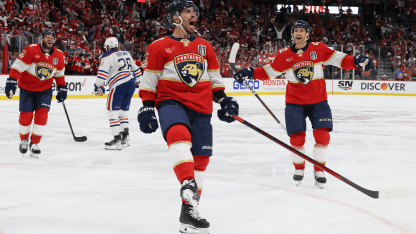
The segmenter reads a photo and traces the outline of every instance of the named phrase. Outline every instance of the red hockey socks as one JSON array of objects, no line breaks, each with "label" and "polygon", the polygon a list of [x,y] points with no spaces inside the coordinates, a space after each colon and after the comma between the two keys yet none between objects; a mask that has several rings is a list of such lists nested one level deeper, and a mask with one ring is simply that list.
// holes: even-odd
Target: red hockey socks
[{"label": "red hockey socks", "polygon": [[35,110],[35,114],[34,123],[32,131],[31,142],[38,145],[42,137],[44,128],[47,123],[48,116],[48,112],[49,110],[45,108],[39,108]]},{"label": "red hockey socks", "polygon": [[[293,148],[294,148],[300,152],[303,153],[305,153],[304,144],[305,144],[306,132],[300,132],[296,133],[292,133],[290,136],[290,142]],[[304,170],[305,168],[305,160],[301,157],[294,153],[291,153],[291,155],[292,161],[296,169]]]},{"label": "red hockey socks", "polygon": [[203,185],[205,177],[205,171],[209,163],[209,159],[210,159],[208,155],[193,155],[194,161],[194,165],[195,163],[194,169],[195,179],[198,186],[198,191],[200,199],[201,199],[201,195],[203,187]]},{"label": "red hockey socks", "polygon": [[[316,161],[325,166],[327,157],[328,147],[330,140],[329,129],[325,128],[322,128],[318,129],[314,129],[313,132],[316,143],[314,147],[313,153],[313,157]],[[323,170],[316,166],[314,166],[314,170],[317,171],[323,171]]]},{"label": "red hockey socks", "polygon": [[21,113],[20,111],[19,119],[20,129],[19,127],[20,139],[23,140],[28,140],[29,138],[30,130],[33,117],[33,112],[31,111],[22,111]]},{"label": "red hockey socks", "polygon": [[185,180],[194,178],[194,159],[192,155],[190,150],[192,145],[191,140],[191,135],[187,127],[181,124],[173,125],[166,133],[167,144],[169,148],[169,152],[173,168],[179,182],[181,183]]}]

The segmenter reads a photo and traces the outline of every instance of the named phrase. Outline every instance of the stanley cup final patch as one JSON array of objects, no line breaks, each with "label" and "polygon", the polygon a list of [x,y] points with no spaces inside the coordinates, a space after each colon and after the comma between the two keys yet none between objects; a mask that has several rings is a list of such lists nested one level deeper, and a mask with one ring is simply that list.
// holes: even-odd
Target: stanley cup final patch
[{"label": "stanley cup final patch", "polygon": [[198,51],[200,55],[205,56],[206,54],[206,46],[202,45],[198,45]]},{"label": "stanley cup final patch", "polygon": [[182,81],[184,83],[188,86],[192,88],[199,82],[201,77],[205,70],[205,68],[204,57],[200,55],[192,53],[186,53],[188,54],[183,54],[175,56],[173,59],[176,70],[178,75]]},{"label": "stanley cup final patch", "polygon": [[292,67],[292,68],[294,75],[298,82],[303,84],[306,85],[313,79],[314,69],[314,63],[310,61],[300,61],[302,62],[295,63]]},{"label": "stanley cup final patch", "polygon": [[317,58],[317,53],[314,51],[310,53],[310,56],[312,60],[316,60]]}]

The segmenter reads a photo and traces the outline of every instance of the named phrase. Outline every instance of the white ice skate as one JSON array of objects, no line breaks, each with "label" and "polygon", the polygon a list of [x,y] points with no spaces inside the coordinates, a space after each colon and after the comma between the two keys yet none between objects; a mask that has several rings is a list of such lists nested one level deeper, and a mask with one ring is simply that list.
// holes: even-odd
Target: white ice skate
[{"label": "white ice skate", "polygon": [[29,144],[28,140],[21,140],[21,142],[19,142],[19,150],[22,154],[22,156],[24,156],[25,152],[26,154],[29,148]]},{"label": "white ice skate", "polygon": [[293,178],[295,180],[296,184],[296,186],[299,186],[304,177],[304,170],[300,169],[299,169],[295,170],[295,172]]},{"label": "white ice skate", "polygon": [[38,145],[39,144],[30,143],[30,157],[32,158],[36,158],[36,160],[41,153],[40,149]]},{"label": "white ice skate", "polygon": [[194,207],[185,203],[182,203],[180,218],[180,224],[179,231],[180,233],[193,234],[195,233],[200,234],[209,234],[209,228],[210,224],[207,220],[200,217],[199,218],[199,213],[197,209],[197,207]]},{"label": "white ice skate", "polygon": [[121,137],[120,135],[116,135],[112,141],[108,142],[105,143],[105,149],[108,150],[120,150],[122,149],[121,142]]},{"label": "white ice skate", "polygon": [[314,171],[315,183],[316,186],[322,189],[323,189],[325,182],[326,184],[326,179],[324,175],[323,171]]},{"label": "white ice skate", "polygon": [[183,199],[190,204],[195,207],[198,205],[199,201],[199,197],[198,188],[195,179],[191,179],[183,181],[182,186],[180,191],[180,195],[182,199]]},{"label": "white ice skate", "polygon": [[125,128],[124,131],[120,132],[121,138],[121,149],[125,148],[130,146],[129,140],[130,142],[129,133],[129,129],[127,128]]}]

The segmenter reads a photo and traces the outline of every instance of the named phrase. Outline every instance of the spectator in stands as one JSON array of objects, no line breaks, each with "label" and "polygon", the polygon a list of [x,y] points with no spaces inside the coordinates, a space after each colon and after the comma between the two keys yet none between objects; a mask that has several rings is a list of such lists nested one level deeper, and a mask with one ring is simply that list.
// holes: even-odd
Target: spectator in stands
[{"label": "spectator in stands", "polygon": [[70,51],[68,53],[68,57],[66,58],[65,75],[73,75],[73,67],[75,60],[74,56],[74,52]]},{"label": "spectator in stands", "polygon": [[376,80],[377,78],[378,72],[377,68],[378,70],[378,59],[375,57],[373,52],[371,50],[370,56],[369,56],[373,63],[373,66],[371,70],[371,76],[370,74],[371,79],[372,79]]},{"label": "spectator in stands", "polygon": [[29,43],[28,39],[24,36],[24,33],[22,29],[18,29],[17,32],[18,34],[12,37],[11,41],[12,45],[12,53],[16,51],[20,53],[25,47],[25,46],[29,44]]},{"label": "spectator in stands", "polygon": [[409,81],[411,76],[410,73],[411,72],[409,66],[408,67],[408,63],[407,61],[403,63],[402,70],[404,75],[403,76],[403,77],[405,81]]},{"label": "spectator in stands", "polygon": [[412,78],[415,82],[416,80],[416,67],[415,65],[412,69],[411,67],[411,72]]}]

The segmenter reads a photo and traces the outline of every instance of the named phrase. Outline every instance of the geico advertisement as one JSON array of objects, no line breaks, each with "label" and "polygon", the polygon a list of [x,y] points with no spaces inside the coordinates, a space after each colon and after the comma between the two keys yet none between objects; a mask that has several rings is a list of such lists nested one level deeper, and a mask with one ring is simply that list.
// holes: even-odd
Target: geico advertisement
[{"label": "geico advertisement", "polygon": [[[287,83],[287,80],[283,79],[273,79],[271,80],[248,80],[248,84],[258,93],[281,93],[285,92]],[[249,93],[251,92],[249,88],[244,83],[242,84],[239,83],[232,78],[224,78],[225,88],[225,92],[230,93],[245,93],[245,92]]]},{"label": "geico advertisement", "polygon": [[364,81],[354,80],[338,80],[334,83],[333,92],[339,92],[370,93],[376,93],[397,94],[416,94],[416,82],[391,81],[368,81],[362,80]]},{"label": "geico advertisement", "polygon": [[[92,93],[94,89],[94,85],[96,78],[96,76],[65,76],[65,81],[67,85],[68,89],[68,95],[75,95],[92,94]],[[0,75],[0,97],[4,97],[5,95],[5,86],[8,75]],[[52,86],[53,91],[57,90],[56,89],[56,85],[54,82]],[[19,88],[17,88],[15,96],[19,96]]]}]

